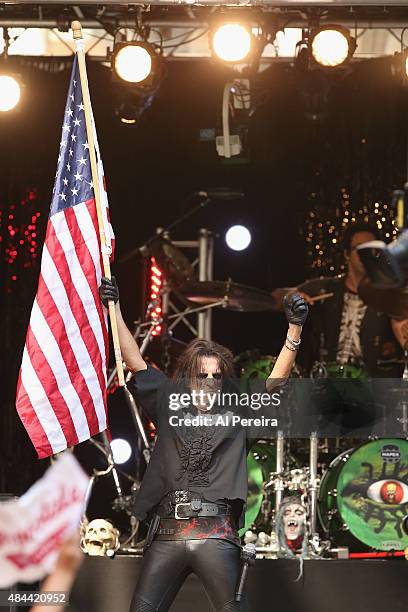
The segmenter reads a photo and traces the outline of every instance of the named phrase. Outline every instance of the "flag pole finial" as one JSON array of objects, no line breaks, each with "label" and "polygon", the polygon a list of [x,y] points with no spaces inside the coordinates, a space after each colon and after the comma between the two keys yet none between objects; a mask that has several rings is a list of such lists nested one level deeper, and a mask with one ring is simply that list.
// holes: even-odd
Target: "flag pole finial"
[{"label": "flag pole finial", "polygon": [[82,27],[80,22],[76,20],[71,22],[71,27],[72,31],[74,40],[78,40],[83,38],[82,31]]}]

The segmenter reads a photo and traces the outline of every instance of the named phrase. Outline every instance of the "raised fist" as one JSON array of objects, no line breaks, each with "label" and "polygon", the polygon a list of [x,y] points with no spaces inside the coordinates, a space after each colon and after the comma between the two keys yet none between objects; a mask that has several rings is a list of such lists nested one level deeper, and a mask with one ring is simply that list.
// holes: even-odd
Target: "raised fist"
[{"label": "raised fist", "polygon": [[283,303],[286,316],[289,323],[294,325],[303,326],[307,318],[309,309],[307,304],[304,298],[299,295],[295,293],[291,296],[285,295]]}]

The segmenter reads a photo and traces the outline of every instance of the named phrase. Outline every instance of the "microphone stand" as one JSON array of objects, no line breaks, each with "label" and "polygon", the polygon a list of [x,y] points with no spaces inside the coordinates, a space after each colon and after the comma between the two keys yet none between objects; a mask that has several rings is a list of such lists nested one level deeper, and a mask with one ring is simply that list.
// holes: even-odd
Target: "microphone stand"
[{"label": "microphone stand", "polygon": [[167,233],[187,219],[195,215],[200,210],[206,207],[212,200],[205,192],[195,192],[194,194],[190,194],[186,199],[186,203],[192,197],[197,196],[204,198],[199,204],[187,212],[182,214],[174,221],[153,235],[141,246],[134,249],[118,261],[122,264],[128,261],[135,256],[140,253],[144,254],[152,242],[159,237]]}]

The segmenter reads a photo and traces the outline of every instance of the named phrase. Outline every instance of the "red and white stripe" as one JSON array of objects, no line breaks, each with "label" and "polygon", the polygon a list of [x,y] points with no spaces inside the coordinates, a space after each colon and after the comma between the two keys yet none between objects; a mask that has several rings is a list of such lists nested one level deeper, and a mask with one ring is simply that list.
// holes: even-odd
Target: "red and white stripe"
[{"label": "red and white stripe", "polygon": [[[106,405],[106,373],[108,350],[108,332],[106,312],[99,299],[98,290],[102,274],[100,242],[95,202],[90,200],[50,216],[43,250],[38,290],[31,314],[17,390],[16,406],[21,419],[41,459],[87,439],[105,430],[107,426]],[[112,238],[111,227],[107,232]]]}]

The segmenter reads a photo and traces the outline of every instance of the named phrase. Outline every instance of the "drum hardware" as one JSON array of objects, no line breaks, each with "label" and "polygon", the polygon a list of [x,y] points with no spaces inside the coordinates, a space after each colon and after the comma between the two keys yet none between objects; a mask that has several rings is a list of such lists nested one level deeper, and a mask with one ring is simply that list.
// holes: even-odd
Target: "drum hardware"
[{"label": "drum hardware", "polygon": [[309,539],[309,554],[311,558],[320,558],[322,557],[331,550],[331,545],[330,541],[321,540],[321,539],[318,533],[314,533]]},{"label": "drum hardware", "polygon": [[139,542],[137,541],[137,537],[139,530],[139,521],[135,516],[131,515],[130,520],[131,531],[130,535],[127,540],[122,543],[118,552],[124,554],[130,554],[143,555],[143,550],[144,540]]},{"label": "drum hardware", "polygon": [[[131,536],[133,540],[136,536],[137,532],[133,532],[132,522],[135,518],[132,513],[132,500],[133,494],[140,488],[140,482],[124,471],[116,467],[107,435],[103,432],[104,445],[90,437],[89,442],[95,446],[105,457],[107,461],[107,468],[102,470],[94,470],[89,482],[84,501],[84,510],[81,522],[81,528],[84,533],[89,523],[87,515],[87,510],[92,492],[94,486],[98,478],[106,476],[112,473],[115,485],[118,495],[113,502],[112,507],[115,511],[125,510],[130,517],[131,531]],[[131,487],[132,495],[128,496],[124,496],[119,479],[118,472],[133,484]]]},{"label": "drum hardware", "polygon": [[262,519],[265,524],[267,523],[270,518],[272,514],[272,504],[270,500],[269,500],[265,495],[261,505],[261,509]]},{"label": "drum hardware", "polygon": [[328,362],[320,361],[314,363],[309,376],[314,380],[331,378],[352,379],[361,379],[363,380],[367,378],[367,374],[362,364],[358,363],[350,363],[344,364],[336,362]]},{"label": "drum hardware", "polygon": [[404,381],[408,380],[408,351],[406,350],[404,350],[404,369],[403,373],[402,378]]},{"label": "drum hardware", "polygon": [[310,372],[310,378],[313,380],[321,379],[325,379],[328,378],[328,373],[326,365],[323,361],[319,361],[314,363]]},{"label": "drum hardware", "polygon": [[310,480],[310,472],[308,467],[290,470],[287,474],[285,481],[285,487],[288,491],[293,492],[299,492],[307,490]]},{"label": "drum hardware", "polygon": [[[282,478],[284,466],[284,455],[285,439],[282,431],[278,431],[276,442],[276,472],[272,475],[273,481],[269,481],[273,487],[275,494],[275,505],[272,523],[272,527],[270,537],[277,540],[276,531],[276,526],[275,521],[283,496],[285,485],[284,479]],[[268,483],[264,485],[264,491],[267,491],[268,487]]]},{"label": "drum hardware", "polygon": [[402,415],[401,417],[397,417],[397,421],[402,424],[402,427],[404,435],[407,436],[408,434],[408,403],[406,402],[402,402],[401,405],[402,411]]},{"label": "drum hardware", "polygon": [[349,559],[349,549],[346,547],[338,547],[336,548],[332,548],[331,547],[330,552],[335,555],[337,559],[343,560],[345,559]]},{"label": "drum hardware", "polygon": [[317,470],[318,448],[318,440],[316,431],[311,433],[310,440],[310,456],[309,460],[310,478],[308,490],[310,503],[310,526],[312,538],[316,535],[317,502],[318,482]]},{"label": "drum hardware", "polygon": [[189,202],[192,198],[197,197],[201,198],[199,204],[191,208],[189,205],[189,210],[181,215],[174,221],[164,228],[159,228],[157,232],[152,236],[140,247],[135,248],[122,258],[119,262],[121,264],[126,262],[135,256],[140,254],[145,255],[147,254],[152,243],[157,240],[165,239],[169,232],[189,218],[197,213],[205,207],[216,198],[214,190],[210,196],[210,192],[195,192],[190,194],[184,199],[184,203]]},{"label": "drum hardware", "polygon": [[256,288],[236,283],[229,279],[226,281],[189,281],[180,286],[177,290],[177,294],[186,301],[205,305],[209,305],[220,302],[227,310],[243,312],[250,312],[265,311],[269,310],[276,311],[276,303],[273,297],[268,293]]},{"label": "drum hardware", "polygon": [[281,472],[270,472],[270,478],[264,485],[264,489],[267,490],[271,488],[275,491],[278,486],[278,491],[285,490],[292,492],[302,492],[306,490],[309,485],[310,480],[309,471],[309,467],[297,468]]},{"label": "drum hardware", "polygon": [[284,466],[284,445],[285,441],[284,436],[282,431],[278,431],[276,443],[276,476],[274,485],[275,495],[275,516],[280,506],[282,499],[284,488],[284,482],[281,476],[283,472]]},{"label": "drum hardware", "polygon": [[402,425],[402,434],[406,439],[408,436],[408,379],[408,363],[407,359],[408,355],[405,350],[403,360],[394,360],[398,363],[404,363],[405,365],[401,385],[387,389],[388,393],[392,394],[397,396],[398,402],[395,409],[400,411],[400,415],[396,417],[397,422]]},{"label": "drum hardware", "polygon": [[195,272],[191,263],[184,253],[179,249],[166,237],[159,233],[150,243],[147,250],[150,255],[155,258],[158,266],[164,273],[168,287],[173,289],[195,278]]}]

